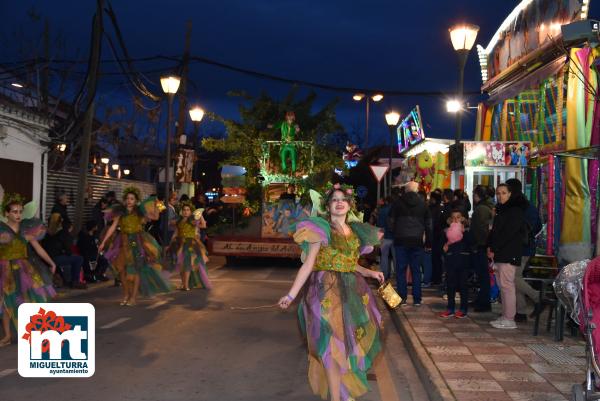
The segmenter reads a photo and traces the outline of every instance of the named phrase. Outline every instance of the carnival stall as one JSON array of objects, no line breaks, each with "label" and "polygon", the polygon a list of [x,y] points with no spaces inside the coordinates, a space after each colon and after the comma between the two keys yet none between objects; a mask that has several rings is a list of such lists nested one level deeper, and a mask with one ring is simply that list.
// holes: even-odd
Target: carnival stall
[{"label": "carnival stall", "polygon": [[597,96],[598,84],[597,70],[599,51],[598,22],[587,20],[588,0],[526,0],[521,2],[499,27],[487,47],[478,46],[483,83],[482,90],[489,94],[489,99],[479,105],[476,139],[486,141],[508,141],[531,143],[531,158],[524,183],[527,196],[542,212],[545,230],[538,244],[539,251],[549,255],[556,255],[565,262],[591,258],[597,237],[598,193],[598,158],[581,157],[582,154],[598,154],[585,149],[600,145],[600,108]]}]

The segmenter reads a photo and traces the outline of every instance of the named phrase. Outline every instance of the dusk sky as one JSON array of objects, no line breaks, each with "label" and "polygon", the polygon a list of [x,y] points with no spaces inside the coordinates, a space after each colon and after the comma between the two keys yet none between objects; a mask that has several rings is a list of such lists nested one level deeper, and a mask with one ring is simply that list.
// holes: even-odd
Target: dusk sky
[{"label": "dusk sky", "polygon": [[[148,0],[112,2],[131,56],[180,55],[183,51],[186,20],[193,21],[191,54],[240,67],[288,78],[336,86],[402,91],[441,91],[450,95],[457,87],[457,60],[449,39],[448,28],[456,22],[468,22],[481,26],[477,42],[485,46],[501,23],[519,2],[514,0],[486,0],[352,1],[330,0],[319,1],[273,0],[169,1]],[[61,32],[67,39],[69,57],[87,58],[92,14],[95,9],[95,1],[46,1],[22,0],[0,2],[0,12],[7,17],[0,31],[3,41],[0,62],[15,61],[21,57],[9,41],[12,33],[21,29],[32,39],[39,39],[40,25],[32,26],[27,17],[27,11],[33,8],[43,17],[49,18],[52,29]],[[191,66],[190,75],[193,85],[189,91],[189,98],[206,109],[229,118],[236,118],[238,99],[226,97],[229,90],[243,90],[256,95],[263,90],[276,97],[284,96],[290,88],[289,84],[269,81],[197,63]],[[384,112],[392,108],[406,114],[416,104],[420,104],[427,137],[451,138],[454,134],[454,116],[445,112],[445,97],[386,96],[384,101],[371,107],[370,145],[387,142]],[[337,97],[340,101],[337,111],[338,119],[348,132],[355,131],[364,134],[365,104],[352,101],[352,93],[317,90],[321,105]],[[128,103],[131,89],[121,76],[104,77],[98,93],[107,104]],[[466,68],[465,91],[479,91],[481,80],[476,51],[471,52]],[[463,138],[473,138],[475,121],[473,113],[463,124]],[[159,72],[147,72],[146,76],[155,92],[160,92]],[[169,63],[136,63],[138,71],[157,70]],[[591,1],[590,18],[599,18],[600,1]],[[103,59],[113,58],[106,43],[103,48]],[[107,32],[115,37],[106,17]],[[475,105],[478,96],[466,99]],[[214,125],[203,129],[210,131],[219,129]],[[83,63],[78,70],[86,70]]]}]

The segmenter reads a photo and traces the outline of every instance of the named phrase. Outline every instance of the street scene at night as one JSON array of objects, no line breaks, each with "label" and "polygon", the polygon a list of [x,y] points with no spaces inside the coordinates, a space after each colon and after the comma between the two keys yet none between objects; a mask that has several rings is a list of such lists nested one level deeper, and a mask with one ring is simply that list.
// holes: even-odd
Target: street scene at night
[{"label": "street scene at night", "polygon": [[427,0],[418,2],[310,0],[77,2],[25,0],[0,3],[7,20],[0,30],[0,333],[0,400],[128,400],[535,401],[588,401],[600,399],[600,111],[600,0]]}]

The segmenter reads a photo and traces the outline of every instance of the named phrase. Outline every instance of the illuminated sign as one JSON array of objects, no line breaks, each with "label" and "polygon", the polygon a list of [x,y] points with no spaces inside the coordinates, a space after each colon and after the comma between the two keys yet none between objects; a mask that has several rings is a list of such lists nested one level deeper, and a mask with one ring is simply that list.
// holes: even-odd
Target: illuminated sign
[{"label": "illuminated sign", "polygon": [[421,142],[425,139],[425,134],[423,128],[419,106],[417,105],[400,124],[397,129],[398,152],[401,152],[412,147]]}]

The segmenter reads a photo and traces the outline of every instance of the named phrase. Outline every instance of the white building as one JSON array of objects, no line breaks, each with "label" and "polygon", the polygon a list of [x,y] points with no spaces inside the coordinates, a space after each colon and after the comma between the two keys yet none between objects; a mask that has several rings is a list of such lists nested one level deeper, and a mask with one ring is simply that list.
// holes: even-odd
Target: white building
[{"label": "white building", "polygon": [[5,192],[14,192],[22,194],[28,200],[34,200],[40,208],[41,216],[45,215],[43,210],[45,202],[44,198],[47,173],[47,154],[49,142],[49,124],[48,120],[24,106],[4,97],[0,97],[0,182]]}]

